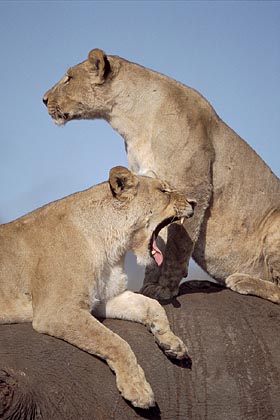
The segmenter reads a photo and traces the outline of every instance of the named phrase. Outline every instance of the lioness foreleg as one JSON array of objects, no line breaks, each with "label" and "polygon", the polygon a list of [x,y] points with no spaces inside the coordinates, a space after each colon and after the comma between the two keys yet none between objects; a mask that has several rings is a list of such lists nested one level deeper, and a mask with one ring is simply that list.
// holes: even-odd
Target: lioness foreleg
[{"label": "lioness foreleg", "polygon": [[[34,329],[41,333],[45,333],[64,340],[74,345],[87,352],[106,360],[111,369],[115,372],[117,386],[123,397],[131,402],[135,407],[148,408],[154,405],[154,397],[152,389],[146,379],[142,369],[137,362],[136,358],[129,344],[115,333],[104,326],[88,312],[83,309],[75,309],[67,307],[67,310],[63,310],[47,313],[42,310],[35,315],[33,322]],[[56,305],[51,306],[56,308]]]},{"label": "lioness foreleg", "polygon": [[6,324],[19,323],[32,322],[32,314],[33,314],[31,302],[27,302],[17,299],[12,300],[14,297],[8,297],[4,298],[0,297],[0,324]]},{"label": "lioness foreleg", "polygon": [[[179,285],[182,278],[186,277],[188,272],[188,265],[193,247],[193,243],[182,225],[174,223],[167,228],[165,228],[161,234],[165,234],[167,237],[166,243],[161,245],[164,247],[164,252],[165,258],[162,266],[158,267],[155,262],[146,268],[144,283],[140,293],[150,297],[161,300],[168,300],[178,295]],[[162,242],[166,239],[161,237]]]},{"label": "lioness foreleg", "polygon": [[159,346],[163,349],[167,356],[174,358],[181,359],[188,357],[187,348],[180,338],[178,337],[171,331],[169,322],[164,308],[154,299],[149,298],[140,294],[134,293],[130,291],[126,291],[121,294],[113,298],[106,303],[100,305],[96,309],[96,314],[107,318],[115,318],[129,320],[141,323],[147,326],[153,334]]}]

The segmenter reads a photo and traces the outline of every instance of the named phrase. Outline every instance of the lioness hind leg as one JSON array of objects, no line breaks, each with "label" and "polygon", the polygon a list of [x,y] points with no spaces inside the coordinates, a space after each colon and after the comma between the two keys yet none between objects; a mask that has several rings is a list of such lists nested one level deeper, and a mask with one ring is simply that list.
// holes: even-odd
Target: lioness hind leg
[{"label": "lioness hind leg", "polygon": [[169,322],[164,308],[154,299],[149,298],[140,294],[134,293],[130,291],[126,291],[121,294],[113,298],[106,303],[100,305],[96,309],[96,314],[107,318],[115,318],[129,320],[141,323],[147,326],[153,334],[159,346],[163,349],[167,356],[178,359],[188,358],[187,349],[183,341],[171,331]]},{"label": "lioness hind leg", "polygon": [[136,358],[131,348],[127,342],[103,325],[88,312],[82,309],[72,309],[67,307],[67,310],[60,310],[56,312],[47,313],[44,307],[41,312],[36,311],[33,322],[33,328],[40,333],[45,333],[64,340],[74,345],[87,352],[106,360],[111,369],[115,372],[117,386],[123,397],[131,402],[133,406],[143,408],[148,408],[155,405],[153,392],[149,384],[146,380],[144,372],[137,362]]},{"label": "lioness hind leg", "polygon": [[254,295],[270,301],[274,303],[280,303],[280,289],[277,284],[254,277],[250,275],[239,273],[234,273],[226,279],[225,283],[230,289],[239,293],[244,294]]}]

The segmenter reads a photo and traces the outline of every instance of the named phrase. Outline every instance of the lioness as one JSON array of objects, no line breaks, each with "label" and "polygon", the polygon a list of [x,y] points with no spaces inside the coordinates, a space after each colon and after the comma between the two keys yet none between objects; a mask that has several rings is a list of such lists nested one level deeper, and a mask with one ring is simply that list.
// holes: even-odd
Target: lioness
[{"label": "lioness", "polygon": [[91,312],[102,317],[126,319],[142,323],[148,326],[159,345],[168,356],[180,359],[187,357],[187,349],[181,340],[172,333],[164,309],[156,300],[126,290],[127,278],[123,270],[124,257],[127,250],[132,249],[136,255],[138,262],[147,265],[154,258],[157,264],[163,264],[163,255],[156,244],[157,235],[163,227],[176,220],[192,216],[195,202],[179,192],[173,191],[164,183],[156,179],[134,175],[124,167],[111,168],[109,181],[52,203],[10,223],[0,226],[0,323],[32,322],[35,330],[60,338],[90,353],[105,359],[116,375],[117,386],[123,396],[137,407],[148,408],[154,404],[154,396],[151,388],[129,345],[92,316]]},{"label": "lioness", "polygon": [[181,278],[186,275],[186,268],[190,255],[211,276],[219,282],[240,293],[256,295],[280,304],[280,181],[249,145],[222,121],[208,102],[196,91],[163,75],[116,56],[108,56],[101,50],[95,49],[89,52],[87,60],[69,69],[64,77],[46,93],[43,99],[53,120],[58,124],[64,124],[70,120],[103,118],[124,137],[130,168],[137,174],[155,174],[180,190],[192,192],[198,202],[195,216],[184,224],[185,230],[173,225],[168,228],[165,262],[159,267],[155,264],[146,270],[143,293],[158,298],[169,298],[176,295]]}]

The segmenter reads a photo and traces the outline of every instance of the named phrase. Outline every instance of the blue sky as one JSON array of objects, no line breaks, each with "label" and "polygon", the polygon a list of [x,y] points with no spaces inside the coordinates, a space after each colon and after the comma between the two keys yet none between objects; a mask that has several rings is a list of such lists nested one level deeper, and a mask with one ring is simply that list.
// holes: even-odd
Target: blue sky
[{"label": "blue sky", "polygon": [[225,122],[229,125],[255,149],[279,177],[280,171],[279,111],[280,107],[280,2],[260,1],[100,1],[0,1],[0,47],[1,55],[0,78],[1,99],[0,176],[0,222],[7,222],[48,202],[107,179],[109,169],[115,165],[127,163],[122,138],[104,121],[74,121],[62,128],[53,125],[41,100],[42,95],[64,74],[68,67],[86,59],[89,50],[98,46],[109,54],[118,55],[168,75],[198,90],[208,99]]}]

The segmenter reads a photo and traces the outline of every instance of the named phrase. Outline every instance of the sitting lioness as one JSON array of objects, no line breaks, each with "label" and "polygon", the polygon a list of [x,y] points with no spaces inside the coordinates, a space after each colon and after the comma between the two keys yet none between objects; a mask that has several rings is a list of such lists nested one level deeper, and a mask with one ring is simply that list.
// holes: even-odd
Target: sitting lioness
[{"label": "sitting lioness", "polygon": [[130,167],[134,173],[156,175],[181,191],[191,192],[198,202],[194,218],[184,222],[184,227],[174,224],[169,227],[166,245],[166,257],[161,267],[155,263],[147,268],[142,293],[158,298],[170,298],[176,295],[181,278],[187,275],[186,269],[190,256],[211,276],[219,282],[240,293],[256,295],[280,304],[280,181],[256,153],[231,129],[221,120],[207,101],[196,91],[163,75],[116,56],[109,56],[97,48],[89,52],[87,60],[69,69],[64,77],[46,93],[43,99],[53,120],[58,124],[64,124],[70,120],[103,118],[124,137]]},{"label": "sitting lioness", "polygon": [[154,405],[154,394],[128,343],[107,328],[92,316],[91,312],[102,317],[126,319],[142,323],[148,326],[159,345],[168,356],[180,359],[187,357],[187,349],[181,340],[172,333],[164,309],[156,300],[126,290],[127,278],[123,270],[124,257],[127,250],[132,249],[136,255],[138,262],[147,265],[154,258],[157,264],[161,265],[164,258],[156,243],[159,231],[171,222],[193,216],[194,200],[187,200],[186,196],[170,189],[165,183],[153,178],[136,176],[124,167],[111,168],[109,181],[52,203],[10,223],[0,226],[0,323],[32,322],[35,330],[60,338],[90,353],[105,359],[116,375],[117,386],[123,396],[137,407],[147,408]]}]

